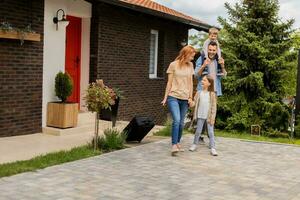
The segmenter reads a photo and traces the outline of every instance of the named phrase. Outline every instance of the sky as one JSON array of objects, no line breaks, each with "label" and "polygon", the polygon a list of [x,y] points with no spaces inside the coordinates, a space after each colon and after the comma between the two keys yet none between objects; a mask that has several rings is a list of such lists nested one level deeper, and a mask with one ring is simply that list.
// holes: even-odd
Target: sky
[{"label": "sky", "polygon": [[[156,2],[181,12],[203,21],[211,25],[220,26],[217,20],[218,16],[227,17],[227,11],[224,6],[224,3],[227,2],[232,5],[240,0],[153,0]],[[280,6],[279,16],[284,22],[288,19],[294,18],[295,22],[293,28],[300,28],[300,0],[279,0]]]}]

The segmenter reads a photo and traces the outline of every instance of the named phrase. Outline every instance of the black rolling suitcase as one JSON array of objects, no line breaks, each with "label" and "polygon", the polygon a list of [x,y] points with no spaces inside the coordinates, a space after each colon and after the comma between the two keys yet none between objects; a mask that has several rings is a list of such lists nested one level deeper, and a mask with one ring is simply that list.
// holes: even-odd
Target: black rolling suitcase
[{"label": "black rolling suitcase", "polygon": [[144,116],[135,116],[125,128],[123,131],[127,134],[126,141],[136,141],[141,142],[142,140],[147,134],[154,126],[154,122],[152,118]]}]

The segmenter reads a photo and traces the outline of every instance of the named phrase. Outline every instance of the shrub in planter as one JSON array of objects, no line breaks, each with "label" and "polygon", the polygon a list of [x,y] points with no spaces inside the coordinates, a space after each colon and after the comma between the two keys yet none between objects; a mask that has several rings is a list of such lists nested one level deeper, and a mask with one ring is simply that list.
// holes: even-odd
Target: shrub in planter
[{"label": "shrub in planter", "polygon": [[68,97],[72,94],[73,86],[71,77],[66,73],[64,73],[60,71],[56,76],[55,81],[55,93],[58,98],[64,103],[65,103]]},{"label": "shrub in planter", "polygon": [[60,128],[65,128],[74,127],[77,125],[78,115],[78,103],[70,103],[66,102],[68,97],[72,94],[73,86],[71,77],[66,73],[60,72],[56,75],[55,80],[55,93],[57,97],[62,101],[58,102],[49,102],[47,106],[47,126],[50,126]]}]

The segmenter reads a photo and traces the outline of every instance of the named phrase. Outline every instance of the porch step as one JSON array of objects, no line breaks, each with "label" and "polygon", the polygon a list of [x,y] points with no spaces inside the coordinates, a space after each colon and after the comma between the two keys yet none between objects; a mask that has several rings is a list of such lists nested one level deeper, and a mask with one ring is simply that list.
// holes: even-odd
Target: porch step
[{"label": "porch step", "polygon": [[79,113],[78,114],[78,120],[77,127],[72,128],[62,129],[51,127],[43,127],[43,133],[47,134],[56,135],[65,135],[81,133],[87,133],[93,131],[94,131],[94,127],[95,113],[87,112],[81,112]]},{"label": "porch step", "polygon": [[[94,123],[95,119],[95,117],[96,113],[86,112],[81,112],[83,113],[79,113],[78,118],[78,126],[86,125],[86,124],[90,123]],[[112,128],[112,122],[110,121],[100,120],[99,128],[100,130],[104,130],[108,128]],[[129,122],[127,121],[117,121],[116,123],[116,127],[114,127],[120,131],[121,131],[127,126]],[[161,126],[155,125],[152,130],[148,133],[148,135],[152,135],[156,132],[163,128],[165,126]]]},{"label": "porch step", "polygon": [[84,125],[88,123],[94,123],[95,121],[95,119],[96,113],[88,112],[80,112],[78,115],[78,126]]},{"label": "porch step", "polygon": [[62,135],[79,134],[79,133],[82,134],[89,133],[94,131],[94,123],[86,123],[88,124],[78,126],[73,128],[62,129],[58,128],[50,127],[43,127],[43,133],[46,134],[55,135],[57,136]]},{"label": "porch step", "polygon": [[[84,134],[92,132],[94,132],[95,125],[94,120],[94,119],[89,122],[84,124],[78,125],[77,127],[71,128],[63,129],[52,127],[43,127],[43,133],[45,134],[49,134],[58,136],[62,135],[79,134]],[[112,128],[112,122],[110,121],[99,120],[99,135],[104,130],[110,128]],[[128,123],[129,122],[123,121],[117,121],[116,126],[115,128],[120,131],[121,131],[125,128]]]},{"label": "porch step", "polygon": [[[89,134],[94,131],[95,125],[95,113],[87,112],[83,112],[78,114],[78,123],[77,127],[72,128],[62,129],[51,127],[43,127],[43,133],[45,134],[49,134],[58,136],[62,135],[79,134]],[[99,134],[102,134],[104,129],[112,128],[112,123],[111,121],[99,120]],[[130,123],[127,121],[117,121],[116,123],[116,127],[115,127],[117,130],[121,131]],[[164,127],[162,126],[155,126],[148,134],[148,136],[150,136],[154,133]]]}]

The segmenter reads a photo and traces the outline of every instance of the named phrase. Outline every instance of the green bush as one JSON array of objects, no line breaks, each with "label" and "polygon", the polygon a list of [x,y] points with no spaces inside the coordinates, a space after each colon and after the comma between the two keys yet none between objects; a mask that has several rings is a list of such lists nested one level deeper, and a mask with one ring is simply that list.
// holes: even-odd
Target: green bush
[{"label": "green bush", "polygon": [[288,125],[289,114],[289,110],[286,105],[278,101],[275,101],[269,98],[269,103],[263,100],[259,101],[246,101],[245,96],[241,94],[232,98],[226,97],[220,97],[218,103],[218,110],[216,118],[216,128],[229,130],[248,131],[250,130],[251,125],[256,124],[261,125],[262,129],[268,132],[272,129],[274,129],[270,132],[278,130],[281,132],[287,131]]},{"label": "green bush", "polygon": [[[109,152],[115,150],[123,149],[126,137],[126,134],[115,129],[105,129],[104,131],[104,135],[98,136],[98,142],[97,144],[99,149],[105,152]],[[91,147],[93,147],[94,142],[94,138],[93,138],[90,144]]]},{"label": "green bush", "polygon": [[56,76],[55,79],[55,93],[58,98],[61,99],[62,102],[66,102],[67,98],[72,94],[73,86],[72,80],[70,76],[66,73],[64,73],[60,71]]},{"label": "green bush", "polygon": [[270,130],[262,131],[262,135],[270,138],[289,138],[289,133],[285,132],[281,132],[277,130],[272,129],[268,129]]}]

